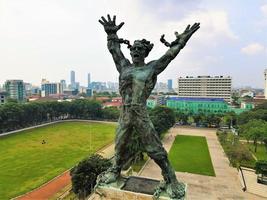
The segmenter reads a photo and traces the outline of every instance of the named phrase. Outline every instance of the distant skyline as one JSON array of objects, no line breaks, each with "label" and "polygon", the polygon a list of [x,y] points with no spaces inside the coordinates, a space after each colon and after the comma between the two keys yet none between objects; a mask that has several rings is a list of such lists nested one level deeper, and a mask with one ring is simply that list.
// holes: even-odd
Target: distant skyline
[{"label": "distant skyline", "polygon": [[[173,79],[173,87],[177,86],[177,77],[181,76],[216,75],[232,76],[233,80],[233,87],[242,86],[250,86],[258,88],[264,88],[264,70],[267,66],[267,0],[244,1],[240,0],[235,0],[230,3],[226,1],[196,0],[187,1],[165,0],[137,0],[133,1],[127,0],[115,0],[111,1],[103,0],[94,1],[84,0],[73,1],[69,0],[0,0],[0,82],[1,86],[7,79],[20,79],[37,85],[41,85],[41,79],[45,78],[52,82],[58,82],[63,79],[70,83],[70,70],[75,71],[76,81],[87,87],[88,73],[91,73],[91,81],[105,81],[118,82],[118,75],[111,56],[106,48],[106,35],[98,20],[101,16],[106,16],[107,13],[117,15],[117,22],[126,22],[118,33],[119,37],[132,41],[145,38],[154,43],[154,47],[146,60],[147,62],[154,59],[158,59],[168,49],[158,40],[162,34],[166,35],[165,39],[170,41],[174,39],[174,31],[182,32],[189,23],[200,22],[201,27],[171,64],[159,77],[158,81],[167,83],[167,79]],[[124,55],[130,59],[129,50],[122,44]]]}]

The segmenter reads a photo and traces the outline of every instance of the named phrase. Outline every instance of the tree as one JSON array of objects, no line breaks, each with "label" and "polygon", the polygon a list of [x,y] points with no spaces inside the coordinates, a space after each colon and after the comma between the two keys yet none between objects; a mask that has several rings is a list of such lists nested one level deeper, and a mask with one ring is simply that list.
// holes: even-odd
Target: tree
[{"label": "tree", "polygon": [[119,117],[120,112],[119,109],[118,109],[115,107],[107,107],[103,109],[102,112],[102,116],[104,119],[117,120]]},{"label": "tree", "polygon": [[262,141],[263,140],[266,133],[265,126],[266,128],[266,122],[262,120],[260,120],[254,119],[256,120],[251,120],[251,121],[245,124],[240,127],[240,131],[241,135],[244,135],[247,139],[248,140],[253,140],[254,147],[254,152],[257,152],[258,141]]},{"label": "tree", "polygon": [[241,113],[238,117],[237,120],[238,118],[238,124],[240,125],[245,124],[254,119],[260,119],[266,121],[267,121],[267,109],[266,109],[259,107],[260,108],[253,109],[249,111]]},{"label": "tree", "polygon": [[266,181],[264,181],[263,176],[264,177],[267,176],[267,160],[260,160],[256,162],[255,167],[255,171],[256,169],[255,173],[259,175],[259,174],[262,176],[258,176],[257,180],[259,184],[260,183],[264,183],[265,182],[265,184],[267,184]]},{"label": "tree", "polygon": [[175,124],[175,114],[173,110],[165,106],[158,106],[149,111],[150,118],[155,128],[159,135],[159,136],[164,132],[168,130],[170,128]]},{"label": "tree", "polygon": [[208,125],[208,127],[219,127],[220,121],[221,123],[221,117],[218,115],[212,114],[210,114],[206,116],[206,121]]},{"label": "tree", "polygon": [[237,117],[237,115],[233,112],[227,112],[229,113],[225,113],[225,115],[224,115],[222,120],[223,124],[227,125],[229,128],[233,128],[231,127],[236,125]]},{"label": "tree", "polygon": [[85,199],[92,191],[96,183],[97,176],[101,173],[107,170],[111,165],[111,164],[110,160],[106,159],[99,155],[98,154],[94,154],[88,158],[83,160],[77,165],[73,168],[72,168],[70,172],[72,184],[72,189],[75,194],[81,199]]}]

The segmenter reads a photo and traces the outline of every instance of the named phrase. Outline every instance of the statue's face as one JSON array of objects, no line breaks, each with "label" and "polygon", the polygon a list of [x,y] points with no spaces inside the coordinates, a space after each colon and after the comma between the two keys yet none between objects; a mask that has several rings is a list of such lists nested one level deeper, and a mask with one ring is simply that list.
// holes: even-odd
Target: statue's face
[{"label": "statue's face", "polygon": [[132,61],[135,63],[143,62],[146,56],[146,50],[143,44],[139,42],[135,42],[131,48],[130,49],[130,54],[132,58]]}]

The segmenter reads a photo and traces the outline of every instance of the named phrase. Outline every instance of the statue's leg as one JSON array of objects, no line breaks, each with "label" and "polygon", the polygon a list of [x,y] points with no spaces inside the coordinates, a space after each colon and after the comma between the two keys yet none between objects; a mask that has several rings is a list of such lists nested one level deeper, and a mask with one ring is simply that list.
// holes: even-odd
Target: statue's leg
[{"label": "statue's leg", "polygon": [[185,194],[185,185],[182,183],[178,182],[176,177],[175,172],[171,166],[169,161],[168,159],[167,152],[165,151],[156,131],[155,130],[153,125],[148,116],[144,115],[143,114],[143,119],[139,121],[138,127],[142,134],[142,142],[146,151],[149,156],[150,157],[158,164],[162,171],[162,175],[164,179],[166,186],[166,190],[170,197],[175,199],[176,198],[180,198],[184,196]]},{"label": "statue's leg", "polygon": [[120,118],[119,123],[119,124],[116,131],[115,146],[115,150],[114,161],[113,166],[99,176],[98,181],[100,183],[105,183],[107,184],[116,181],[120,175],[121,170],[125,163],[129,160],[131,156],[131,152],[130,151],[127,147],[127,143],[129,142],[130,138],[131,129],[131,124],[123,118]]}]

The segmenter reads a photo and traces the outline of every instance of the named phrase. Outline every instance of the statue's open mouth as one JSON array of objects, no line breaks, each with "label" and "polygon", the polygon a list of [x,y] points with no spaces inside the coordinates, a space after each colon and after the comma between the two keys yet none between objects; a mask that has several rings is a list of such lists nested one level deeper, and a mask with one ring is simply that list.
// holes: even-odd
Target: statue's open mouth
[{"label": "statue's open mouth", "polygon": [[135,58],[139,58],[141,56],[138,54],[133,54],[134,59]]}]

